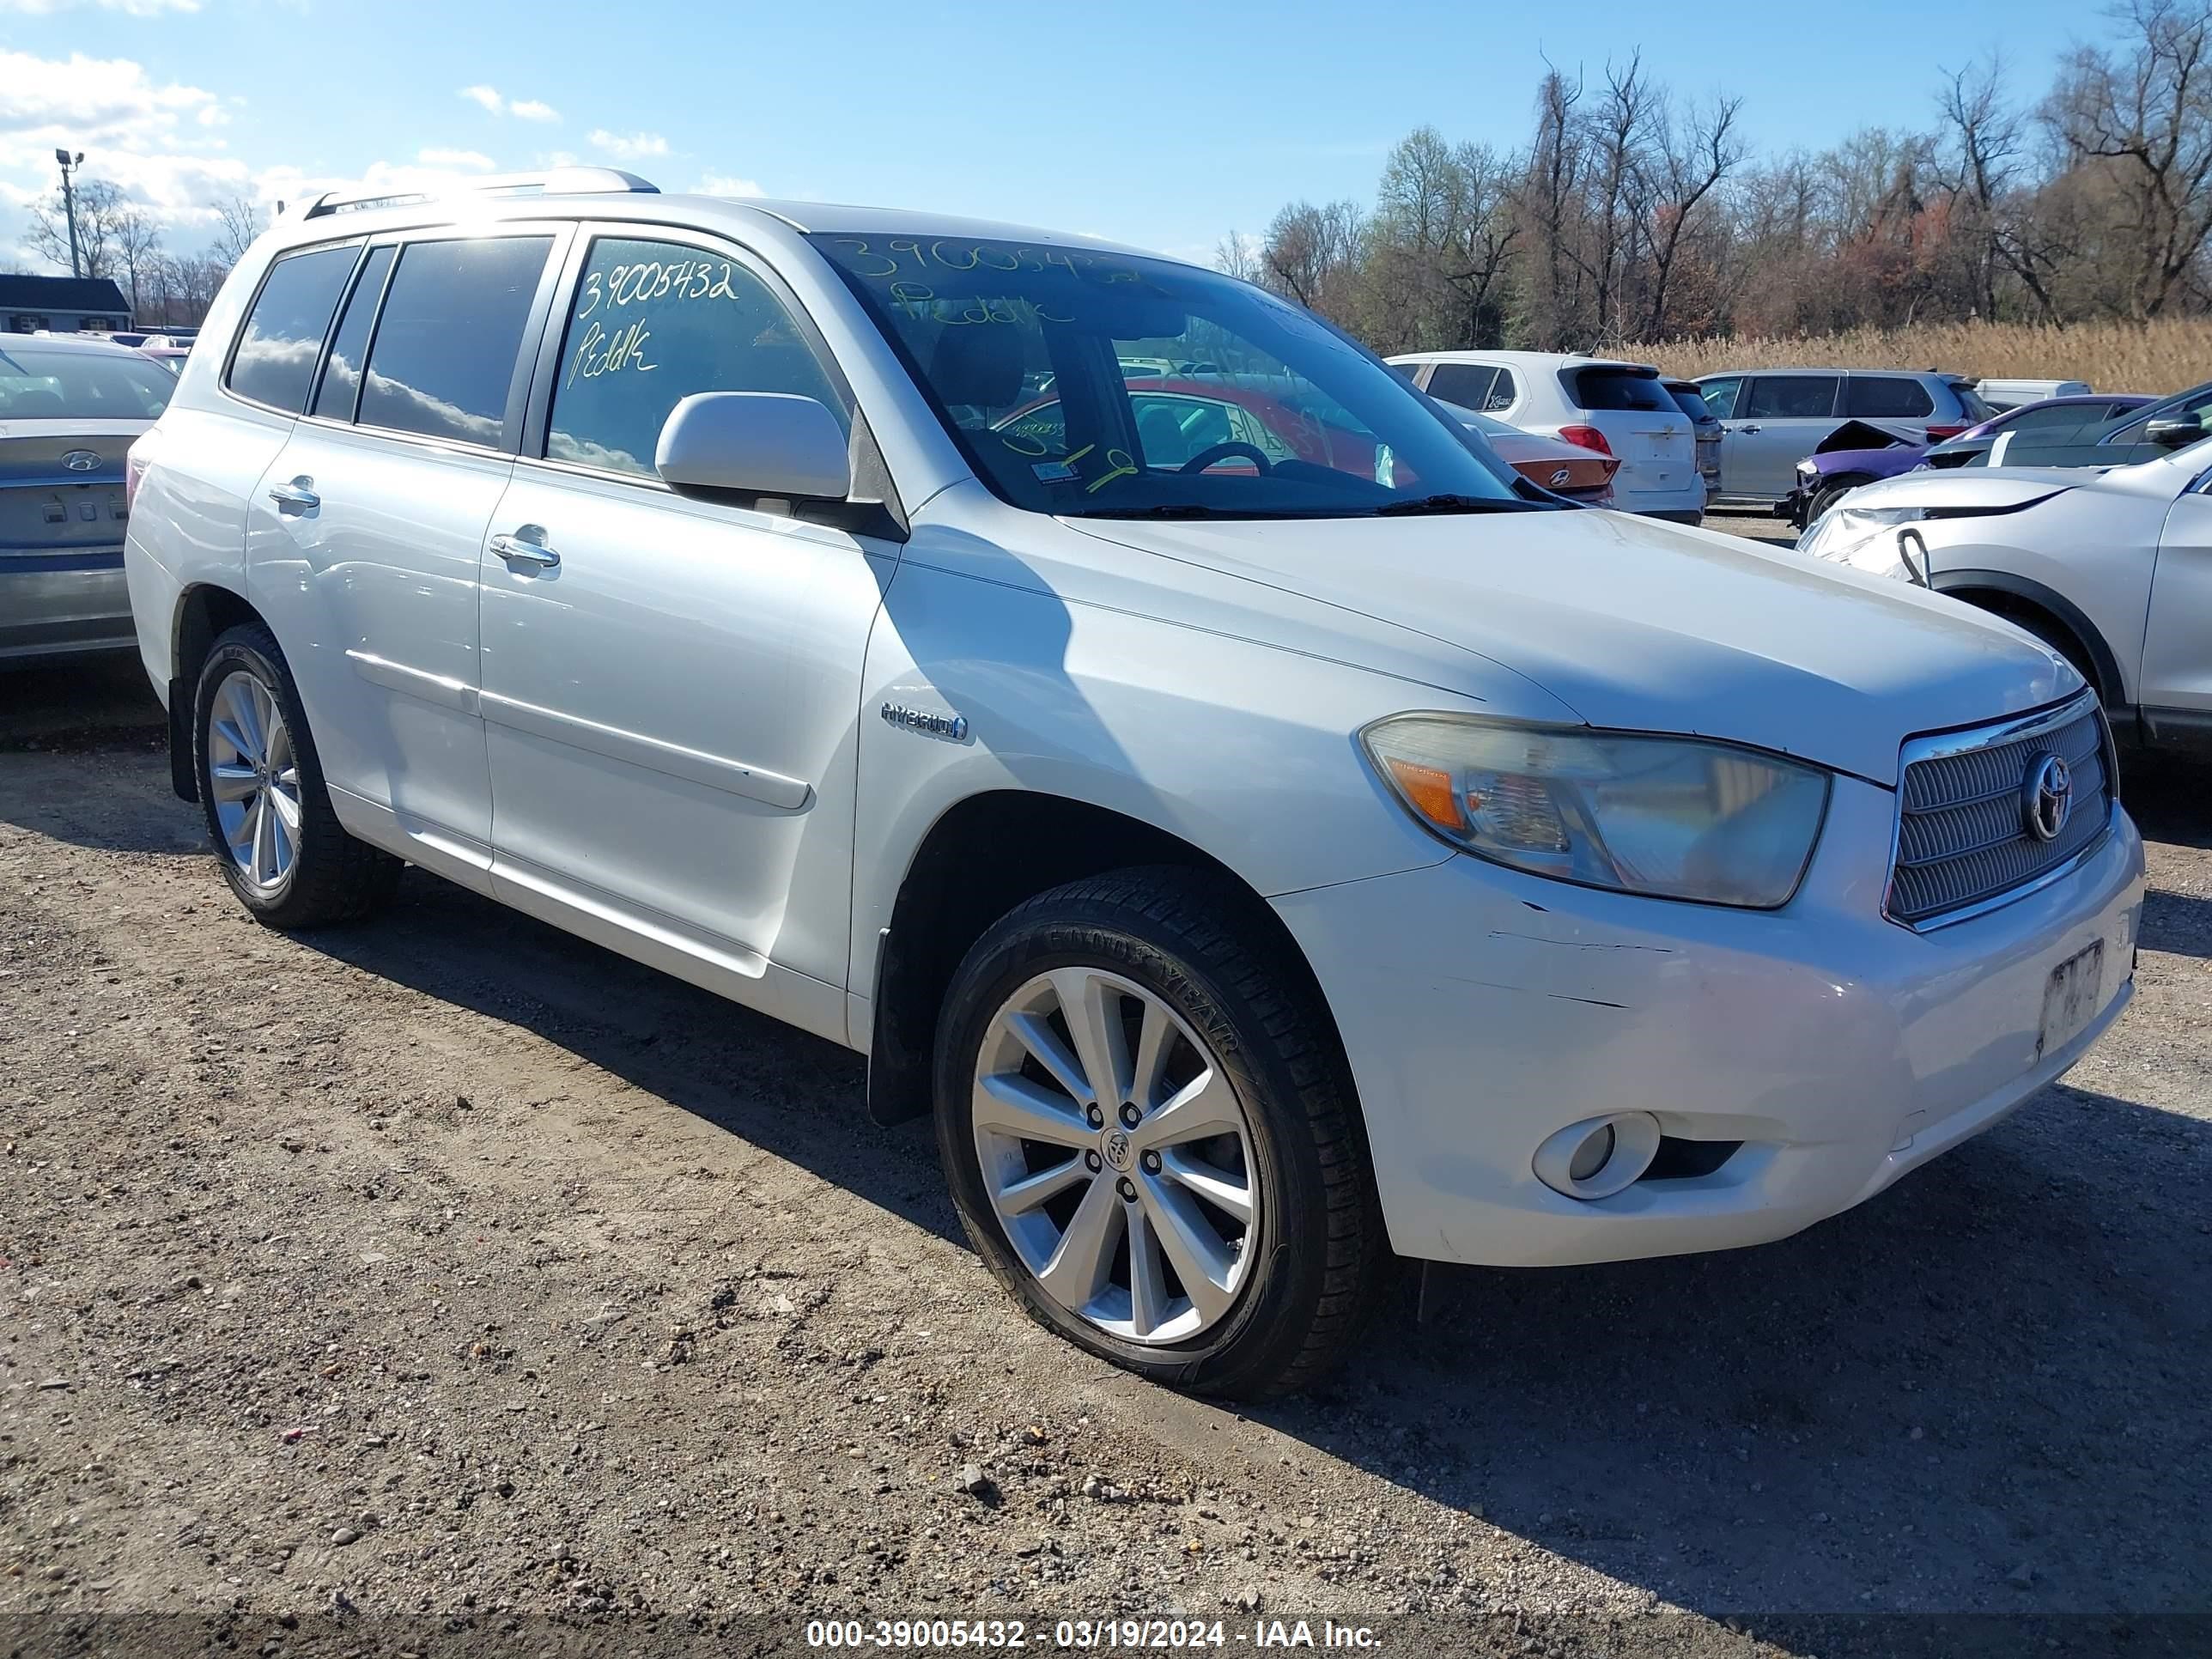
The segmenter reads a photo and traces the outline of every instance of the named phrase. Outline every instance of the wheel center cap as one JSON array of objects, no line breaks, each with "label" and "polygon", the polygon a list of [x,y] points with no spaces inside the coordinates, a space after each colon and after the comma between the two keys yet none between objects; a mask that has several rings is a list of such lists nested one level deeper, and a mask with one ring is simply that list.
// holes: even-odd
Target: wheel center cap
[{"label": "wheel center cap", "polygon": [[1109,1128],[1101,1138],[1101,1154],[1107,1164],[1119,1172],[1127,1173],[1133,1167],[1134,1157],[1128,1133],[1121,1128]]}]

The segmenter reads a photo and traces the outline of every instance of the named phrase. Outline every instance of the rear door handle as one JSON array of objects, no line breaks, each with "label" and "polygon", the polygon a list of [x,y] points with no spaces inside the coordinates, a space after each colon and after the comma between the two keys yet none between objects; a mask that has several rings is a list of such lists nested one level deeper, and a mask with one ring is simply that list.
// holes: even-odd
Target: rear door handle
[{"label": "rear door handle", "polygon": [[514,534],[496,533],[490,538],[489,546],[493,552],[509,563],[525,563],[542,568],[557,568],[561,562],[558,553],[543,542],[544,532],[538,526],[525,525]]},{"label": "rear door handle", "polygon": [[1759,433],[1762,428],[1758,423],[1748,423],[1739,426],[1735,428],[1738,432],[1747,434]]},{"label": "rear door handle", "polygon": [[312,511],[319,507],[320,497],[312,488],[313,479],[302,474],[289,483],[282,483],[270,486],[267,492],[269,498],[283,511],[288,509],[301,513]]}]

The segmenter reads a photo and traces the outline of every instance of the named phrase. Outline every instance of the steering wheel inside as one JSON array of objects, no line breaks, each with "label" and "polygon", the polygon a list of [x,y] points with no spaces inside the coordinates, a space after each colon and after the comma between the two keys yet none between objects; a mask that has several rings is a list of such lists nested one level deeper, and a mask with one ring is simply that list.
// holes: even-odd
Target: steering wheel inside
[{"label": "steering wheel inside", "polygon": [[1222,460],[1235,457],[1247,458],[1255,464],[1263,477],[1273,471],[1273,463],[1265,452],[1254,444],[1239,441],[1227,441],[1212,445],[1189,459],[1176,470],[1181,474],[1187,475],[1202,472]]}]

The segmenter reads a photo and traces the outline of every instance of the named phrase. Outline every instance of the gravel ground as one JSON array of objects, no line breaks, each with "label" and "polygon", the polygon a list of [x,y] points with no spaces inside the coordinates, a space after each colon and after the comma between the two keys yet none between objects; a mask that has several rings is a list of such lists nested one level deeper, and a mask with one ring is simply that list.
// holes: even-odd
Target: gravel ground
[{"label": "gravel ground", "polygon": [[809,1619],[1025,1618],[1034,1643],[1058,1620],[1142,1614],[1221,1620],[1232,1650],[1280,1619],[1368,1622],[1384,1650],[1587,1653],[2206,1652],[2212,1567],[2205,1394],[2212,1268],[2212,799],[2204,774],[2138,764],[2129,798],[2154,841],[2136,1006],[2064,1085],[1858,1211],[1756,1251],[1582,1269],[1443,1275],[1423,1323],[1407,1273],[1350,1374],[1316,1396],[1243,1415],[1150,1389],[1059,1345],[1017,1315],[960,1241],[923,1127],[866,1122],[860,1060],[410,871],[394,910],[356,929],[286,939],[246,921],[201,848],[198,813],[170,796],[155,714],[131,668],[0,680],[0,1637],[14,1652],[801,1651]]}]

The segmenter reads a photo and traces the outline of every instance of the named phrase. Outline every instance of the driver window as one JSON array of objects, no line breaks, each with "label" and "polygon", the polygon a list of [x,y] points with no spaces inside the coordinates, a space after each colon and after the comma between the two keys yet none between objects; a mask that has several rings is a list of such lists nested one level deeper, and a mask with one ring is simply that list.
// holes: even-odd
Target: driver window
[{"label": "driver window", "polygon": [[549,420],[546,453],[550,459],[652,478],[659,431],[678,402],[693,393],[720,391],[783,392],[814,398],[848,425],[850,415],[805,337],[775,295],[744,267],[721,255],[684,245],[603,237],[593,243],[574,295]]}]

